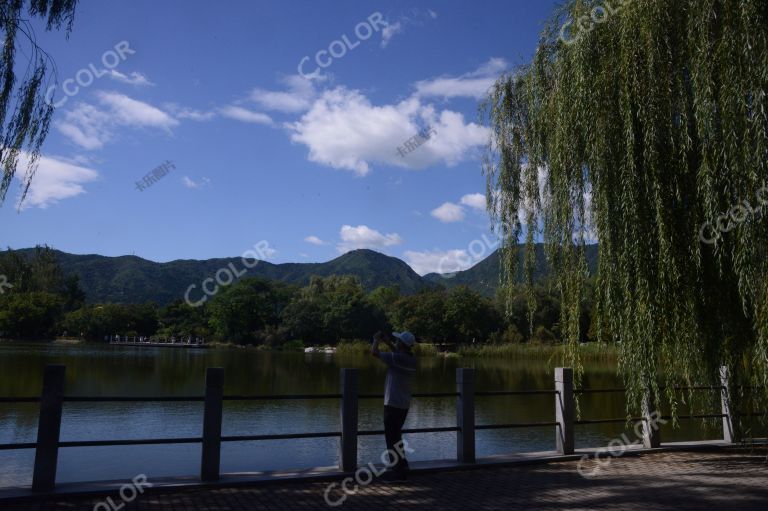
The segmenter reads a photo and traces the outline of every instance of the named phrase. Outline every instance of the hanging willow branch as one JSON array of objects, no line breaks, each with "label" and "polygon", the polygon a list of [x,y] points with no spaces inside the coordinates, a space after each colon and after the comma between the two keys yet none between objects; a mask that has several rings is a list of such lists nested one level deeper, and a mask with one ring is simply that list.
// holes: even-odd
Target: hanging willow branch
[{"label": "hanging willow branch", "polygon": [[[716,384],[719,365],[726,364],[738,381],[757,387],[758,404],[765,412],[768,393],[768,223],[768,194],[768,119],[766,93],[768,82],[768,3],[762,0],[643,0],[615,2],[571,0],[549,21],[531,64],[496,82],[484,106],[492,133],[484,165],[490,211],[503,236],[503,284],[511,286],[515,272],[517,243],[526,231],[528,253],[537,236],[547,245],[547,255],[557,272],[563,303],[561,324],[572,362],[579,372],[579,304],[586,289],[585,241],[594,237],[600,245],[597,284],[598,327],[620,341],[619,368],[628,390],[628,413],[635,413],[649,394],[664,395],[674,414],[680,401],[690,402],[694,395],[675,392],[673,387]],[[749,202],[734,215],[734,206]],[[706,239],[701,230],[710,221]],[[527,220],[521,227],[518,214]]]},{"label": "hanging willow branch", "polygon": [[[37,45],[33,29],[28,20],[21,18],[25,12],[32,17],[39,17],[46,21],[46,29],[51,30],[65,24],[67,33],[71,30],[77,0],[0,0],[0,32],[4,38],[0,60],[0,163],[3,177],[0,181],[0,206],[4,201],[21,158],[26,164],[21,201],[25,198],[34,175],[42,144],[47,135],[54,108],[50,101],[46,101],[45,94],[49,68],[53,63],[49,56]],[[19,37],[28,43],[28,52],[21,51],[29,59],[20,86],[16,86],[16,53],[20,46]]]}]

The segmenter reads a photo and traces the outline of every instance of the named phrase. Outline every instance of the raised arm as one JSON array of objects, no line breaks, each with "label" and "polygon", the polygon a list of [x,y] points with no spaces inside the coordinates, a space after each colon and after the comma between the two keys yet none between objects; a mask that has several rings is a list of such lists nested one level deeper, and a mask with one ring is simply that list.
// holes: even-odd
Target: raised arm
[{"label": "raised arm", "polygon": [[381,353],[379,347],[379,343],[383,341],[389,346],[391,351],[393,352],[395,351],[394,346],[389,337],[385,334],[379,331],[374,334],[373,341],[371,348],[371,355],[375,357],[380,358]]}]

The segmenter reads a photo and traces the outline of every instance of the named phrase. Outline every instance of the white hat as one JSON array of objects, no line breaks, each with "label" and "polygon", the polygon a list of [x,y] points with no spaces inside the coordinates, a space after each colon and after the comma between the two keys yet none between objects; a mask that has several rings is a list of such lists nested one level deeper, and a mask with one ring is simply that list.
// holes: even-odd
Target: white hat
[{"label": "white hat", "polygon": [[404,332],[393,332],[392,335],[404,344],[409,347],[413,347],[416,342],[415,336],[410,332],[406,331]]}]

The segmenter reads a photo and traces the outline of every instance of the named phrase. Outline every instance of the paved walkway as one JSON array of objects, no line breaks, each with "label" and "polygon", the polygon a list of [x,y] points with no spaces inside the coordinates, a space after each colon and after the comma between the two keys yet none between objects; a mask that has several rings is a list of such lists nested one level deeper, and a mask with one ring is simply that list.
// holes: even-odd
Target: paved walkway
[{"label": "paved walkway", "polygon": [[[765,453],[715,451],[711,452],[664,452],[612,458],[609,464],[590,477],[583,477],[580,473],[590,473],[598,466],[590,460],[577,469],[578,462],[560,462],[500,468],[414,474],[407,483],[389,484],[376,482],[347,497],[335,508],[346,511],[407,510],[531,510],[564,509],[679,510],[736,509],[740,511],[768,509],[768,465]],[[123,508],[118,494],[113,495],[111,507],[104,496],[85,498],[59,497],[55,500],[0,505],[4,511],[30,510],[107,511],[112,510],[176,511],[288,510],[331,509],[323,496],[330,483],[285,483],[265,486],[174,491],[166,490],[145,494]],[[337,484],[328,494],[328,501],[337,502],[344,495]]]}]

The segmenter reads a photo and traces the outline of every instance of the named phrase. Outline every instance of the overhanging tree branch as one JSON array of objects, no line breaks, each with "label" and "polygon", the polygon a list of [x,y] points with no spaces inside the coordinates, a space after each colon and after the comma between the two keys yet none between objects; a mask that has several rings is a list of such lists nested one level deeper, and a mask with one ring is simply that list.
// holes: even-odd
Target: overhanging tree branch
[{"label": "overhanging tree branch", "polygon": [[[46,20],[46,30],[58,29],[65,23],[67,35],[71,29],[77,0],[0,0],[0,26],[4,39],[0,61],[0,164],[2,168],[2,178],[0,182],[0,206],[4,202],[8,190],[21,162],[25,163],[26,168],[22,183],[20,203],[25,199],[34,176],[42,145],[48,133],[54,108],[45,98],[45,86],[48,82],[49,68],[53,69],[55,79],[55,65],[49,54],[38,45],[29,21],[21,17],[23,13]],[[20,33],[29,44],[31,51],[20,85],[16,86],[15,58],[22,45],[17,39]]]}]

